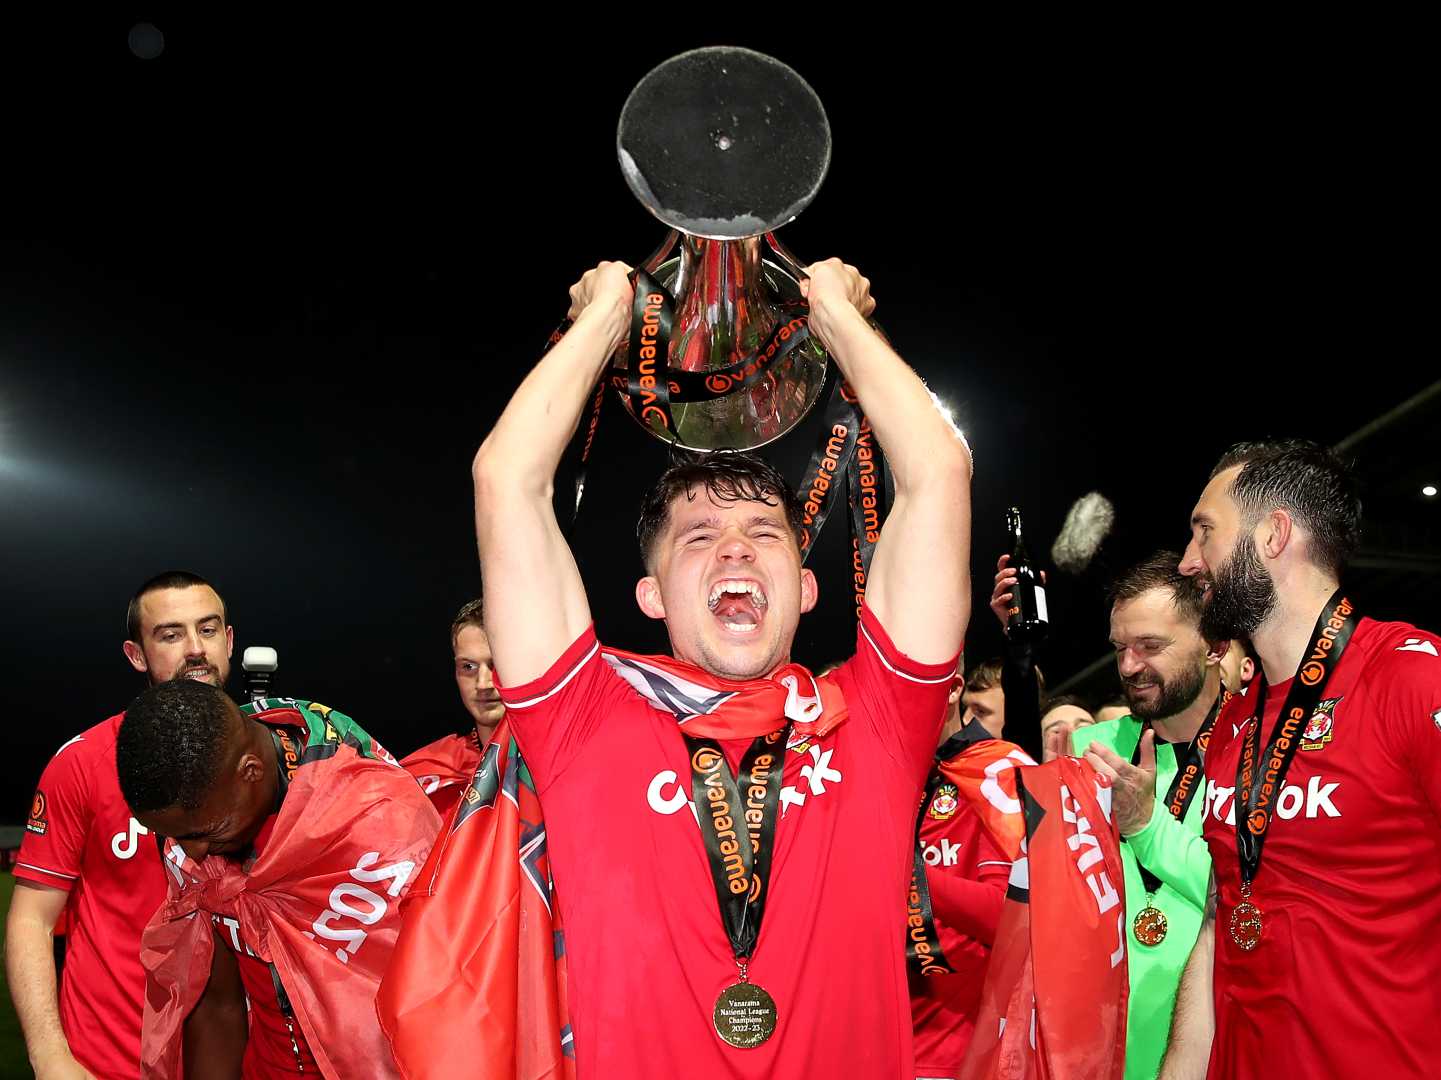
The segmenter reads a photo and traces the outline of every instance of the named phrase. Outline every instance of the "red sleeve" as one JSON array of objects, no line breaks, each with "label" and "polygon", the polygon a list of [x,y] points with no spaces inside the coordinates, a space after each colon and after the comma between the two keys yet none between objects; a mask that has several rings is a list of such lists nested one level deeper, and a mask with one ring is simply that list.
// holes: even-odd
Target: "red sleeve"
[{"label": "red sleeve", "polygon": [[1409,628],[1395,643],[1386,643],[1386,652],[1376,671],[1367,673],[1383,690],[1381,696],[1384,708],[1382,721],[1394,754],[1401,766],[1411,772],[1436,821],[1441,823],[1441,654],[1441,637]]},{"label": "red sleeve", "polygon": [[45,768],[34,796],[14,871],[16,877],[69,892],[80,876],[86,838],[93,816],[88,778],[92,764],[84,753],[85,741],[83,737],[65,744]]},{"label": "red sleeve", "polygon": [[541,677],[519,686],[502,686],[500,673],[496,672],[496,685],[522,753],[541,793],[566,769],[597,730],[601,722],[621,703],[635,700],[639,695],[604,662],[593,626],[588,628]]},{"label": "red sleeve", "polygon": [[993,944],[1011,870],[1011,862],[982,827],[975,830],[978,860],[972,876],[942,867],[927,866],[927,881],[936,918],[948,927],[988,947]]},{"label": "red sleeve", "polygon": [[942,664],[923,664],[899,652],[874,614],[863,605],[857,631],[857,650],[854,657],[835,672],[846,698],[851,723],[867,723],[882,746],[907,772],[922,777],[929,768],[946,710],[949,692],[959,657]]}]

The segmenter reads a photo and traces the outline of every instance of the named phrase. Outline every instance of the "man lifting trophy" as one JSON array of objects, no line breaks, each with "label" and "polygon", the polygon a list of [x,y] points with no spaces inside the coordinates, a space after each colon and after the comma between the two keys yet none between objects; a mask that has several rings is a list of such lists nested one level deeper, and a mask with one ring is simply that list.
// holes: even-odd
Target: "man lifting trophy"
[{"label": "man lifting trophy", "polygon": [[[909,1002],[901,936],[919,793],[931,762],[969,611],[970,457],[964,442],[916,375],[868,322],[875,307],[866,278],[838,259],[798,267],[771,234],[812,199],[829,163],[829,129],[817,96],[788,66],[748,50],[711,47],[670,59],[641,81],[622,112],[617,148],[631,189],[675,233],[639,268],[603,261],[570,288],[570,327],[525,377],[473,463],[477,535],[496,673],[515,748],[490,752],[437,850],[460,851],[471,823],[501,822],[519,785],[544,803],[544,830],[517,831],[546,848],[549,876],[532,878],[563,924],[568,1024],[540,1038],[518,1005],[510,1039],[491,1036],[508,1003],[525,1000],[525,971],[467,980],[467,998],[486,1000],[453,1035],[426,1025],[421,1050],[401,1048],[426,1013],[392,988],[381,1013],[408,1076],[440,1075],[441,1059],[477,1061],[475,1076],[519,1075],[538,1038],[578,1077],[913,1075]],[[861,409],[890,460],[894,508],[875,535],[853,658],[819,679],[790,657],[799,620],[817,602],[817,577],[802,563],[815,518],[775,468],[747,452],[788,432],[822,396],[831,360],[838,369],[836,397]],[[670,654],[644,657],[598,643],[583,581],[552,504],[553,480],[568,441],[609,386],[617,387],[636,419],[665,441],[703,452],[668,468],[640,503],[637,605],[668,628]],[[454,978],[496,923],[476,923],[479,864],[446,854],[421,877],[433,904],[453,904]]]}]

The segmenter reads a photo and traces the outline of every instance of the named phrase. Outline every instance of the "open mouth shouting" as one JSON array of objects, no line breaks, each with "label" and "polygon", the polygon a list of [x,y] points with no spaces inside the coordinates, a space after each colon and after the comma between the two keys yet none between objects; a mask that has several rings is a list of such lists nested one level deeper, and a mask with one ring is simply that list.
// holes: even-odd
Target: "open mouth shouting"
[{"label": "open mouth shouting", "polygon": [[768,601],[763,587],[755,580],[736,578],[725,578],[713,584],[707,602],[709,610],[726,630],[733,634],[744,635],[752,634],[758,631],[765,617]]}]

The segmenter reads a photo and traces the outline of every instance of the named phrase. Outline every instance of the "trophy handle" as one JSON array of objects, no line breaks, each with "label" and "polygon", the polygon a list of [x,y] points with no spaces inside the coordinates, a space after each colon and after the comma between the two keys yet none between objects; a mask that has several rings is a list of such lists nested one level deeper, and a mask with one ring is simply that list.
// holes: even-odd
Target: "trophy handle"
[{"label": "trophy handle", "polygon": [[764,234],[767,244],[783,268],[798,281],[808,280],[808,275],[805,271],[801,262],[780,240],[773,230]]},{"label": "trophy handle", "polygon": [[651,255],[640,264],[647,273],[655,275],[661,266],[670,256],[678,241],[680,234],[676,229],[672,228]]}]

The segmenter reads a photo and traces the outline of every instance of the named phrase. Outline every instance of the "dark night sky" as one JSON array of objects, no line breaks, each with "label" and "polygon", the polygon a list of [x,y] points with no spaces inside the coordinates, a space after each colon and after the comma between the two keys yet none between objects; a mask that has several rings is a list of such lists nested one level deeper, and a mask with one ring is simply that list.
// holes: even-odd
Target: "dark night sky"
[{"label": "dark night sky", "polygon": [[[243,646],[277,646],[281,690],[350,712],[399,754],[446,731],[460,715],[449,673],[448,618],[477,589],[468,472],[470,456],[567,305],[566,286],[599,258],[641,259],[664,232],[627,193],[614,157],[614,126],[629,88],[660,59],[698,44],[745,43],[785,59],[813,84],[831,116],[835,155],[820,197],[782,236],[804,258],[841,254],[871,276],[892,341],[957,413],[976,450],[973,657],[996,651],[1000,634],[984,604],[1007,501],[1019,502],[1043,551],[1076,496],[1097,488],[1116,501],[1119,526],[1092,574],[1056,586],[1052,679],[1077,669],[1105,649],[1103,573],[1184,536],[1186,515],[1213,459],[1232,440],[1274,433],[1337,441],[1434,380],[1434,347],[1418,348],[1422,285],[1392,249],[1414,226],[1421,174],[1409,146],[1405,64],[1367,73],[1281,33],[1180,49],[1168,31],[1141,53],[1104,32],[951,24],[915,34],[866,32],[821,48],[802,24],[791,34],[653,33],[640,45],[584,28],[523,34],[444,23],[265,23],[150,15],[167,37],[158,60],[130,55],[127,18],[36,28],[26,38],[29,92],[6,139],[6,208],[0,280],[0,617],[12,725],[0,781],[0,821],[18,821],[42,763],[68,737],[121,708],[141,687],[120,654],[124,603],[139,581],[164,568],[188,566],[220,584]],[[579,555],[603,639],[644,651],[664,648],[663,633],[634,610],[633,510],[665,454],[616,409],[605,418]],[[1434,434],[1412,444],[1382,441],[1361,464],[1390,485],[1367,496],[1434,556],[1438,511],[1413,493],[1436,459]],[[832,524],[814,561],[828,597],[800,629],[797,658],[819,664],[849,649],[842,525]],[[811,445],[810,428],[775,447],[774,458],[795,478]],[[1402,609],[1415,622],[1441,622],[1435,589]]]}]

